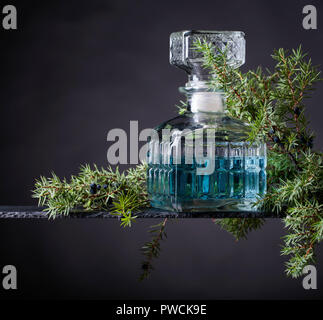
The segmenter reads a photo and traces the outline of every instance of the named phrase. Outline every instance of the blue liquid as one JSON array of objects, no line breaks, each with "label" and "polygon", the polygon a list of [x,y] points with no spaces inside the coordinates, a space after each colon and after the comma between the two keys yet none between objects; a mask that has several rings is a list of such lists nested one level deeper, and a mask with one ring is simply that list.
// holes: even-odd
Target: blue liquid
[{"label": "blue liquid", "polygon": [[147,181],[148,192],[152,207],[162,208],[168,210],[182,211],[229,210],[255,210],[251,204],[266,193],[266,157],[245,157],[217,157],[213,159],[215,168],[213,172],[209,175],[197,175],[197,167],[206,167],[206,162],[202,164],[195,163],[191,164],[180,164],[176,165],[170,164],[148,164]]}]

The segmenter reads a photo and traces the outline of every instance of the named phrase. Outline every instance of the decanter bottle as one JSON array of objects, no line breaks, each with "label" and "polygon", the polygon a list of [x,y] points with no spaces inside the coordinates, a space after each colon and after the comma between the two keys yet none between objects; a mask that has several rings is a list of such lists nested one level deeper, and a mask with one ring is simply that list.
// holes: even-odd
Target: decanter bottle
[{"label": "decanter bottle", "polygon": [[202,54],[195,49],[194,44],[197,39],[204,41],[211,42],[214,48],[227,53],[227,62],[234,67],[240,67],[245,62],[245,41],[243,32],[219,31],[183,31],[170,34],[170,64],[185,70],[188,74],[188,83],[179,90],[186,94],[188,105],[185,113],[156,127],[149,143],[147,159],[148,164],[147,179],[148,194],[152,207],[174,211],[192,212],[221,211],[254,211],[258,208],[253,204],[266,193],[266,144],[261,142],[251,144],[247,141],[250,128],[249,125],[240,120],[230,117],[226,109],[225,94],[219,90],[211,90],[209,84],[212,76],[203,66]]}]

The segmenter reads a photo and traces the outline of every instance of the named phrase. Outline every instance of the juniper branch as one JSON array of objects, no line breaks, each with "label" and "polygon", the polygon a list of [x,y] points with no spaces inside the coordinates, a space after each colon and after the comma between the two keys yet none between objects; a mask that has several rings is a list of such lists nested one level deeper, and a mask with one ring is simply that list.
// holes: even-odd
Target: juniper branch
[{"label": "juniper branch", "polygon": [[[259,202],[266,210],[287,210],[287,216],[283,220],[285,227],[291,232],[284,238],[285,244],[281,254],[291,256],[286,265],[286,274],[296,277],[300,275],[305,264],[314,259],[314,247],[322,240],[323,226],[322,215],[323,181],[322,153],[312,151],[314,134],[309,130],[308,121],[305,116],[305,108],[304,99],[310,96],[316,82],[321,81],[320,72],[312,63],[303,52],[301,46],[295,50],[289,51],[282,49],[275,50],[272,57],[276,62],[275,70],[263,72],[261,68],[243,73],[237,69],[233,69],[226,61],[226,51],[217,50],[209,43],[201,41],[196,41],[196,49],[204,54],[204,66],[210,70],[213,76],[209,86],[213,90],[223,90],[227,98],[228,111],[232,116],[243,120],[249,123],[252,129],[248,140],[252,142],[258,139],[264,139],[267,143],[269,151],[267,172],[268,178],[268,194]],[[220,221],[220,225],[238,238],[245,237],[249,229],[243,227],[246,220],[225,219]]]},{"label": "juniper branch", "polygon": [[47,206],[44,210],[50,218],[54,218],[60,215],[68,215],[72,210],[81,209],[88,211],[110,211],[114,214],[119,216],[122,226],[131,226],[131,222],[136,218],[132,216],[132,213],[138,211],[140,207],[145,207],[149,206],[146,188],[146,163],[130,169],[125,173],[120,173],[118,169],[114,170],[111,167],[99,169],[96,165],[91,166],[87,165],[82,166],[79,175],[71,176],[69,183],[66,179],[60,179],[54,172],[50,178],[42,177],[36,181],[32,197],[38,199],[39,206]]},{"label": "juniper branch", "polygon": [[156,225],[149,227],[152,229],[148,232],[155,234],[150,242],[145,243],[145,244],[141,249],[143,253],[146,258],[141,267],[142,269],[142,273],[140,276],[139,280],[143,280],[149,277],[150,273],[154,269],[152,263],[153,259],[155,259],[159,257],[160,253],[160,241],[168,237],[167,236],[165,230],[166,225],[167,221],[166,217],[162,222]]}]

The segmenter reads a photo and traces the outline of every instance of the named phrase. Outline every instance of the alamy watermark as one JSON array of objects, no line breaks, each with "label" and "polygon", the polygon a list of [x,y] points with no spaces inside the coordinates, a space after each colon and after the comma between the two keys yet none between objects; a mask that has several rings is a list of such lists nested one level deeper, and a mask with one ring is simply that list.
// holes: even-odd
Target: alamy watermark
[{"label": "alamy watermark", "polygon": [[17,288],[17,270],[15,266],[13,265],[7,265],[2,268],[2,276],[3,274],[2,283],[2,288],[5,290],[16,290]]},{"label": "alamy watermark", "polygon": [[313,289],[317,289],[317,271],[315,266],[311,265],[306,265],[303,270],[303,274],[307,274],[306,275],[303,279],[302,284],[304,289],[306,290]]},{"label": "alamy watermark", "polygon": [[[135,165],[141,162],[147,161],[151,164],[175,165],[182,164],[197,164],[196,171],[196,175],[209,175],[215,172],[215,161],[211,161],[217,157],[242,156],[242,152],[248,152],[253,153],[262,151],[255,144],[249,147],[247,142],[235,142],[218,141],[216,128],[204,128],[186,129],[182,130],[166,128],[161,130],[145,129],[139,133],[138,126],[138,121],[130,121],[130,135],[129,138],[125,130],[118,128],[113,129],[108,132],[107,141],[114,142],[107,150],[107,159],[110,165],[123,164],[131,164]],[[139,142],[147,142],[142,146],[139,150]],[[130,147],[130,155],[128,158],[128,142]],[[266,145],[262,145],[264,149]]]},{"label": "alamy watermark", "polygon": [[315,6],[313,5],[307,5],[303,7],[302,13],[305,14],[302,23],[303,28],[307,30],[313,29],[317,29],[317,11]]},{"label": "alamy watermark", "polygon": [[2,27],[6,30],[13,30],[17,29],[17,10],[15,6],[13,5],[7,5],[2,8],[2,15],[3,13],[2,22]]}]

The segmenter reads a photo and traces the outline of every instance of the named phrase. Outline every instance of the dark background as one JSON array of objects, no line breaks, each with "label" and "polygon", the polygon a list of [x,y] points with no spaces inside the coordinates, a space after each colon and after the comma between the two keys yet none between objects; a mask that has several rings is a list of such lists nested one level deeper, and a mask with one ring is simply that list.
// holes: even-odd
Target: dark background
[{"label": "dark background", "polygon": [[[321,24],[323,13],[322,1],[281,0],[261,1],[107,1],[30,1],[3,1],[1,7],[7,4],[15,4],[18,11],[18,30],[12,31],[0,30],[1,101],[0,112],[1,125],[0,160],[0,205],[20,205],[35,204],[31,197],[34,179],[42,175],[49,175],[52,169],[61,177],[76,173],[81,163],[107,165],[106,154],[109,145],[105,138],[111,128],[129,129],[129,120],[138,120],[140,128],[150,128],[176,115],[175,105],[181,97],[177,89],[185,83],[186,75],[168,64],[168,45],[170,32],[188,29],[217,30],[241,30],[246,33],[247,51],[245,70],[259,65],[271,67],[273,63],[270,57],[273,48],[294,48],[301,44],[310,55],[314,64],[322,64],[323,50]],[[318,250],[318,290],[304,291],[300,280],[287,279],[283,272],[285,259],[278,255],[284,230],[279,220],[269,220],[262,230],[251,234],[249,240],[235,243],[232,237],[205,219],[173,222],[168,227],[169,238],[163,245],[163,251],[151,279],[144,283],[137,283],[141,259],[139,248],[148,238],[146,231],[149,225],[158,222],[154,220],[139,221],[131,230],[122,230],[116,221],[0,221],[0,265],[15,264],[19,272],[19,291],[10,293],[0,290],[0,296],[16,298],[50,297],[63,298],[207,298],[264,299],[295,298],[322,298],[322,249]],[[308,116],[317,137],[313,146],[319,150],[323,149],[321,120],[322,114],[323,86],[321,82],[308,105]],[[304,30],[302,26],[302,8],[308,4],[316,5],[318,13],[318,30]]]}]

